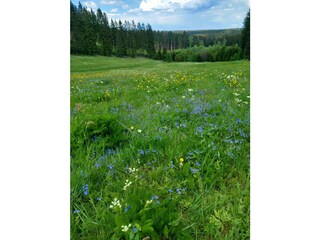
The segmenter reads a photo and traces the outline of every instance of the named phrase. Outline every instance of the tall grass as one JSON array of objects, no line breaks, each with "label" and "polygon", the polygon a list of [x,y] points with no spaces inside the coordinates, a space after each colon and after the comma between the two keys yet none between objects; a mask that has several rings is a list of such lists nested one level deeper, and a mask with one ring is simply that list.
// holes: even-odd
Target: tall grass
[{"label": "tall grass", "polygon": [[249,61],[242,61],[219,63],[167,63],[140,58],[133,59],[127,58],[122,59],[101,57],[71,56],[71,207],[70,211],[72,239],[249,239],[249,196],[250,188],[249,163],[250,135],[249,126],[250,122]]}]

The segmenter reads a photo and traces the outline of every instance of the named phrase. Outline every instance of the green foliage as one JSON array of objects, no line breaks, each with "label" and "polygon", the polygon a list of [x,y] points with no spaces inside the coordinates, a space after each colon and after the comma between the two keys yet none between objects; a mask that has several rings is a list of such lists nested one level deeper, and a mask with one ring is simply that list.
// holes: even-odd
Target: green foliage
[{"label": "green foliage", "polygon": [[[165,61],[170,62],[172,57],[172,61],[179,62],[206,62],[211,61],[209,62],[224,61],[233,61],[240,60],[241,58],[241,52],[242,54],[241,48],[236,45],[232,46],[227,46],[219,44],[214,46],[206,47],[201,46],[199,47],[194,47],[186,49],[181,49],[176,51],[173,59],[173,52],[168,53],[166,59],[165,57]],[[168,55],[171,53],[171,59]]]},{"label": "green foliage", "polygon": [[[71,155],[71,196],[70,203],[71,239],[215,239],[249,239],[250,191],[249,163],[250,151],[250,97],[249,87],[250,81],[248,61],[221,62],[217,63],[204,62],[200,63],[178,62],[167,63],[138,57],[134,59],[96,56],[71,56]],[[178,59],[182,51],[168,51],[166,55]],[[210,49],[219,52],[224,46]],[[204,47],[199,49],[199,53],[206,52]]]}]

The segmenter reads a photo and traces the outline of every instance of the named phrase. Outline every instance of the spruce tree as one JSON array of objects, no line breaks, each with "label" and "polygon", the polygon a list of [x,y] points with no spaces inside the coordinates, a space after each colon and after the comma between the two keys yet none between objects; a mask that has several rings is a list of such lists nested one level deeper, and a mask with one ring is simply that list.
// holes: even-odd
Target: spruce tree
[{"label": "spruce tree", "polygon": [[249,59],[250,59],[250,8],[244,20],[242,32],[241,47],[243,52],[244,58]]}]

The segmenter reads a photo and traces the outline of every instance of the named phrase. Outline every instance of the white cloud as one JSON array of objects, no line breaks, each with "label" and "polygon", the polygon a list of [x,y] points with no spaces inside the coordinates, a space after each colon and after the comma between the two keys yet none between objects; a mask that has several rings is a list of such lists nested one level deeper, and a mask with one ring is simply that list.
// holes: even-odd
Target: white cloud
[{"label": "white cloud", "polygon": [[99,4],[106,5],[124,5],[125,3],[121,0],[103,0],[99,2],[101,3]]},{"label": "white cloud", "polygon": [[197,10],[206,8],[210,8],[211,6],[215,5],[217,1],[211,0],[142,0],[140,4],[140,8],[144,11],[155,11],[159,10],[170,11],[181,9],[186,10]]},{"label": "white cloud", "polygon": [[[134,6],[127,8],[123,13],[124,6],[129,4],[126,3],[122,0],[114,0],[110,1],[104,0],[100,0],[113,9],[107,11],[108,16],[115,20],[130,21],[134,20],[137,25],[138,22],[147,24],[149,22],[154,30],[170,30],[177,29],[181,30],[202,29],[218,29],[234,27],[242,27],[243,21],[242,21],[246,14],[249,2],[248,0],[134,0],[138,2],[138,6]],[[192,15],[192,21],[189,20]]]},{"label": "white cloud", "polygon": [[128,13],[136,13],[141,12],[141,9],[137,8],[132,8],[134,9],[130,9],[129,8]]},{"label": "white cloud", "polygon": [[89,1],[87,2],[82,3],[88,8],[93,9],[91,10],[96,10],[97,8],[97,6],[95,2]]},{"label": "white cloud", "polygon": [[122,6],[123,9],[128,9],[129,7],[129,5],[127,4],[125,4],[123,5]]}]

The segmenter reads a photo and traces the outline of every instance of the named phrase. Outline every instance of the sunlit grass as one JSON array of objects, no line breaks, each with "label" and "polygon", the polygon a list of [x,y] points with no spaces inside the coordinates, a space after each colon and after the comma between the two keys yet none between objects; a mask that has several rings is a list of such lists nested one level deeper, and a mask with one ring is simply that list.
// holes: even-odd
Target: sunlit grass
[{"label": "sunlit grass", "polygon": [[71,222],[71,234],[73,239],[142,239],[149,236],[153,239],[249,239],[249,176],[250,122],[249,61],[217,63],[167,63],[141,58],[116,58],[77,56],[71,56]]}]

